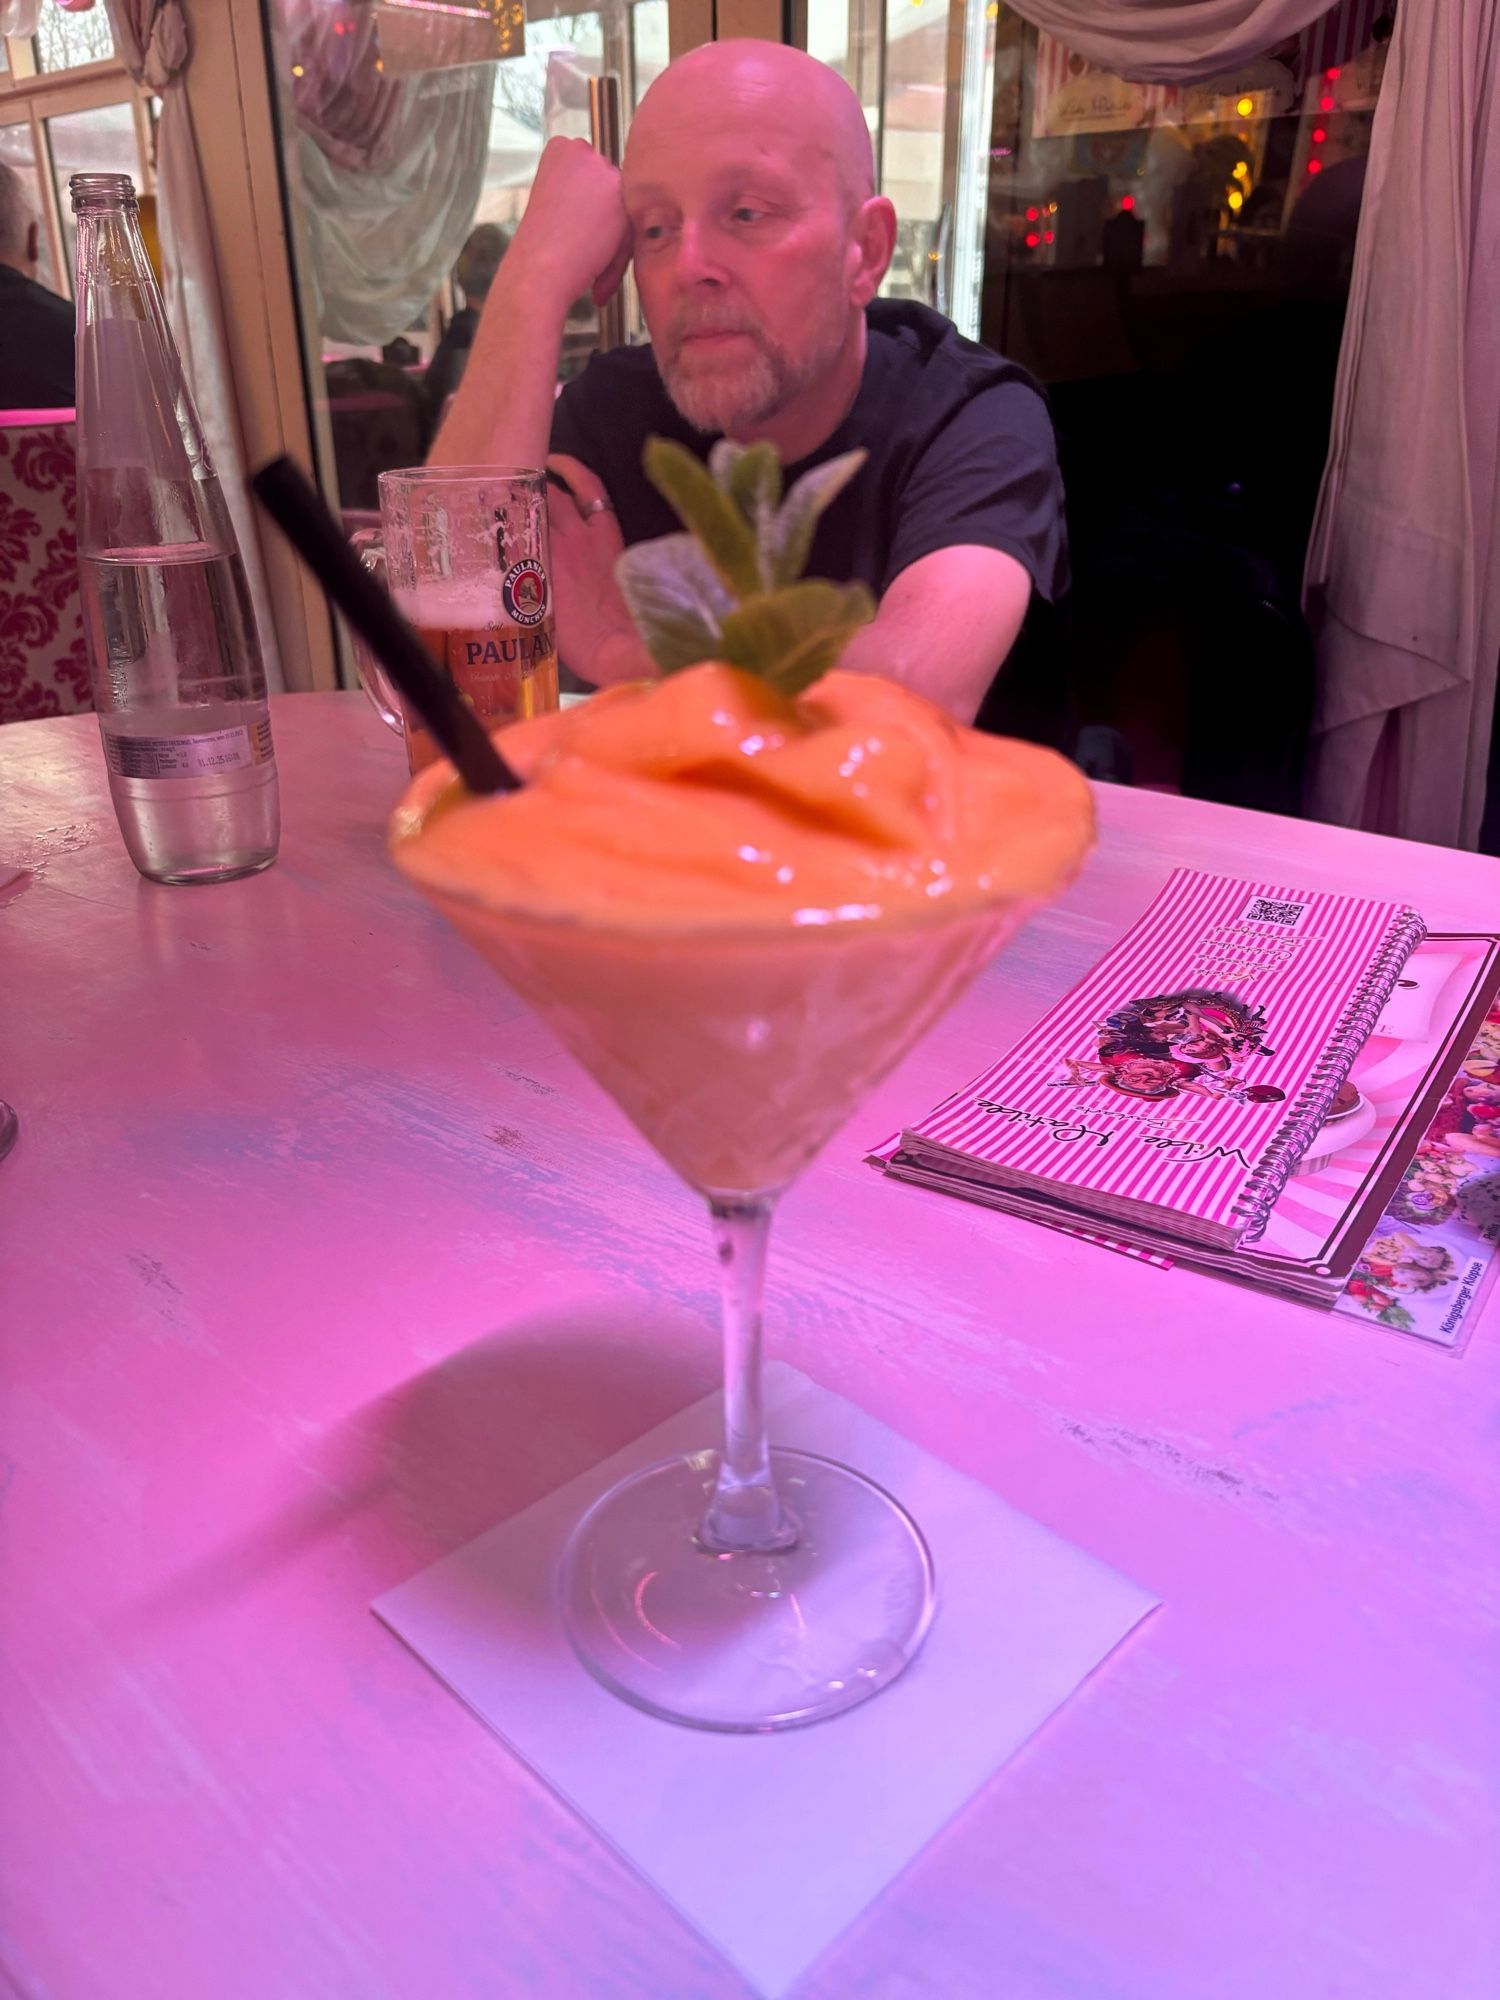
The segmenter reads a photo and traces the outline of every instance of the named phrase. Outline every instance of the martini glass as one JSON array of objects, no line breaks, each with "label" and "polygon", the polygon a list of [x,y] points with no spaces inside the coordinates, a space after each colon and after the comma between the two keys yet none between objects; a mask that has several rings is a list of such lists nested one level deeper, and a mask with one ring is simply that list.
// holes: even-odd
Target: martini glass
[{"label": "martini glass", "polygon": [[651,1714],[707,1729],[760,1732],[809,1723],[851,1708],[893,1681],[919,1650],[935,1610],[933,1565],[919,1527],[893,1497],[857,1471],[813,1453],[769,1446],[763,1406],[761,1308],[768,1235],[776,1200],[876,1081],[898,1061],[1042,899],[1003,897],[897,920],[708,926],[651,915],[610,925],[507,908],[502,885],[455,884],[424,865],[419,835],[452,776],[440,765],[419,775],[395,816],[394,859],[606,1089],[665,1160],[707,1202],[723,1285],[723,1438],[630,1475],[599,1498],[572,1531],[557,1579],[561,1619],[579,1659],[607,1687]]}]

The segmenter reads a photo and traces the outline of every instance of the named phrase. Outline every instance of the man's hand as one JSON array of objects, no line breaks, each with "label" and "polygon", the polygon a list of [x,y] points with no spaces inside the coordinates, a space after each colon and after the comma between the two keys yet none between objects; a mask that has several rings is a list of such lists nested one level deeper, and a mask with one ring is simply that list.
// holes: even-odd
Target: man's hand
[{"label": "man's hand", "polygon": [[624,207],[620,171],[581,139],[553,138],[542,153],[524,214],[501,268],[503,275],[514,258],[530,281],[544,282],[565,309],[586,292],[601,307],[618,288],[631,255],[631,227]]},{"label": "man's hand", "polygon": [[631,231],[623,204],[619,171],[581,140],[557,138],[544,149],[526,209],[487,298],[471,356],[452,407],[429,454],[430,463],[539,465],[544,461],[550,436],[565,318],[574,301],[587,292],[600,305],[616,290],[631,255]]},{"label": "man's hand", "polygon": [[654,675],[655,668],[636,632],[614,577],[614,566],[624,545],[607,493],[595,474],[575,458],[558,454],[547,459],[548,468],[566,481],[573,497],[556,485],[549,488],[549,518],[559,658],[572,672],[595,686]]}]

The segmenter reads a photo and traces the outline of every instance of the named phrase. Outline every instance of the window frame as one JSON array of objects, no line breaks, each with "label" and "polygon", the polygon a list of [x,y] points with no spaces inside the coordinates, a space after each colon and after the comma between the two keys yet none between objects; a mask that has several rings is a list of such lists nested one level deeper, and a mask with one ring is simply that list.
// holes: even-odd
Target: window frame
[{"label": "window frame", "polygon": [[155,93],[145,84],[137,85],[118,58],[54,72],[39,72],[31,38],[8,37],[4,39],[9,69],[0,73],[0,127],[26,126],[30,131],[34,165],[37,171],[41,226],[45,234],[54,279],[66,281],[64,296],[73,297],[73,275],[68,261],[48,125],[49,119],[126,103],[131,107],[137,147],[137,193],[144,195],[156,194],[150,100]]}]

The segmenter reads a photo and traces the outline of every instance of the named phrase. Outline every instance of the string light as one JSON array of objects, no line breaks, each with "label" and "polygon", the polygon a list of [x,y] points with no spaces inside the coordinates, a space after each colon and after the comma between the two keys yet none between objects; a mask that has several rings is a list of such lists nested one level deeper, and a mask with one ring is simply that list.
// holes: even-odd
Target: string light
[{"label": "string light", "polygon": [[1244,196],[1237,187],[1229,191],[1227,198],[1229,208],[1234,212],[1239,212],[1243,205]]},{"label": "string light", "polygon": [[1136,205],[1135,196],[1128,194],[1121,199],[1121,210],[1127,213],[1133,211]]},{"label": "string light", "polygon": [[1322,127],[1318,127],[1313,129],[1311,136],[1312,142],[1316,145],[1320,145],[1324,143],[1327,137],[1326,129]]},{"label": "string light", "polygon": [[1242,97],[1237,101],[1236,109],[1238,116],[1242,118],[1249,118],[1254,115],[1255,107],[1254,99],[1247,95]]},{"label": "string light", "polygon": [[1026,235],[1024,239],[1026,247],[1034,249],[1040,245],[1040,237],[1038,233],[1034,231],[1030,231]]},{"label": "string light", "polygon": [[1311,175],[1319,174],[1322,170],[1322,162],[1316,158],[1312,158],[1307,165],[1307,172]]},{"label": "string light", "polygon": [[1053,244],[1055,239],[1053,230],[1044,231],[1043,241],[1049,245]]}]

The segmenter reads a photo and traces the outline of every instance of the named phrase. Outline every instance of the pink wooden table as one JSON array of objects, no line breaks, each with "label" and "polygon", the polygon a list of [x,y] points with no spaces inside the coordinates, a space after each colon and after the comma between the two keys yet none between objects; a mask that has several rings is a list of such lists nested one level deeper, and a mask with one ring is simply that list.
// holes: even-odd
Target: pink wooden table
[{"label": "pink wooden table", "polygon": [[[264,877],[214,889],[163,889],[136,878],[114,830],[92,716],[0,730],[0,856],[34,872],[0,897],[0,1089],[21,1111],[22,1139],[0,1171],[0,1963],[26,2000],[290,2000],[536,1996],[538,2000],[729,2000],[741,1981],[373,1620],[370,1599],[712,1387],[711,1263],[696,1207],[537,1026],[386,866],[380,830],[404,764],[359,695],[296,695],[276,704],[286,825],[281,861]],[[979,1796],[806,1978],[801,2000],[1399,2000],[1491,2000],[1500,1987],[1497,1437],[1500,1325],[1492,1313],[1461,1359],[1180,1272],[1164,1274],[953,1201],[881,1183],[859,1149],[966,1078],[1094,958],[1178,861],[1407,895],[1450,926],[1500,919],[1500,863],[1128,791],[1104,790],[1102,846],[1076,890],[1002,958],[787,1200],[772,1274],[773,1348],[1162,1595],[1166,1606]]]}]

